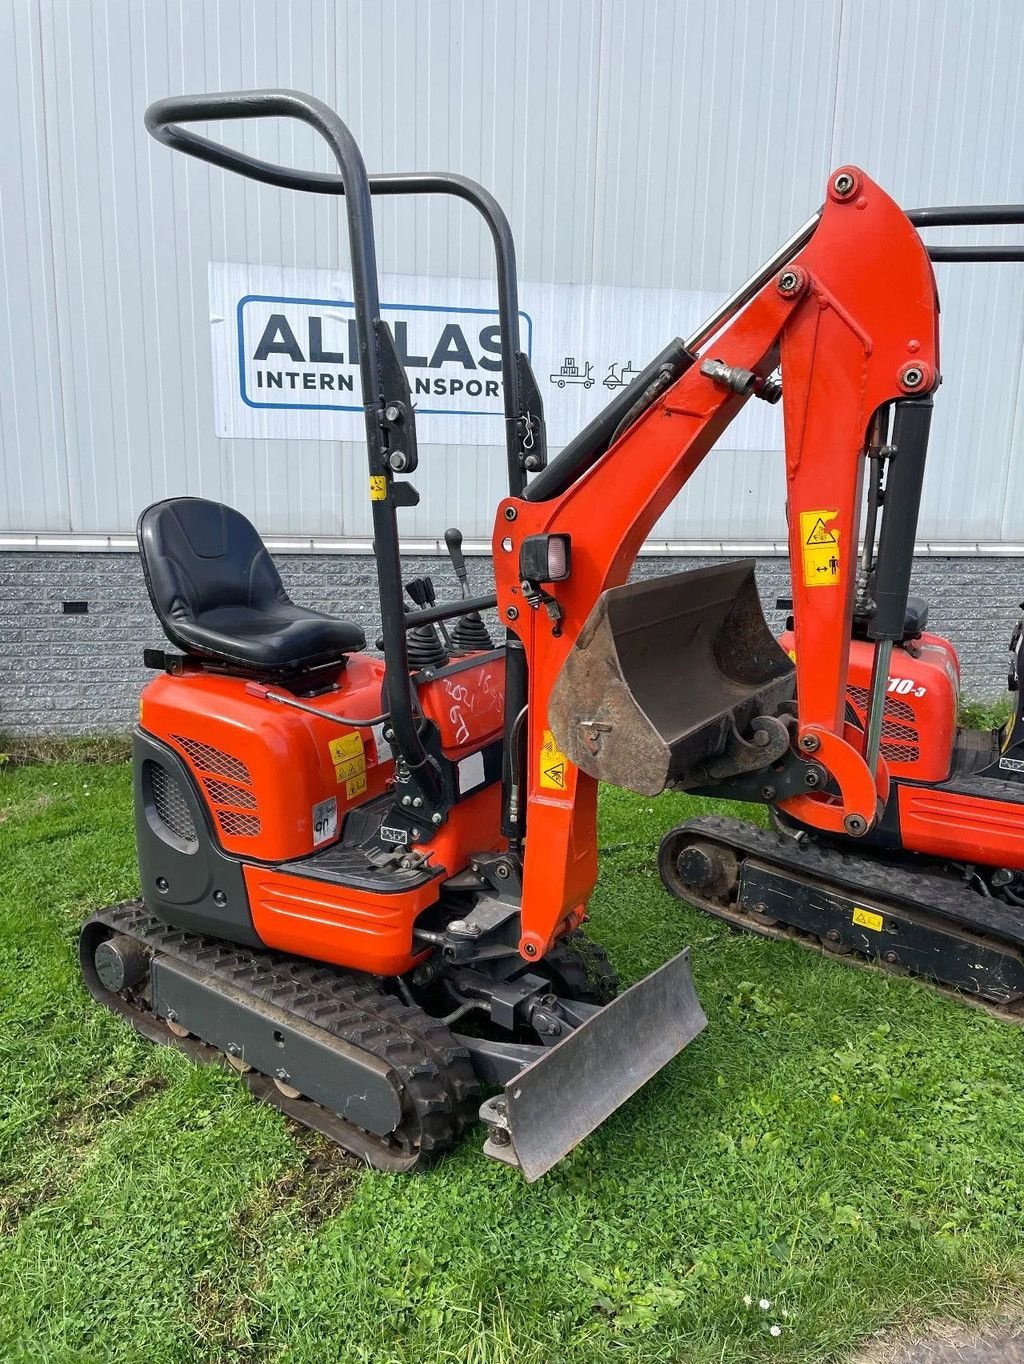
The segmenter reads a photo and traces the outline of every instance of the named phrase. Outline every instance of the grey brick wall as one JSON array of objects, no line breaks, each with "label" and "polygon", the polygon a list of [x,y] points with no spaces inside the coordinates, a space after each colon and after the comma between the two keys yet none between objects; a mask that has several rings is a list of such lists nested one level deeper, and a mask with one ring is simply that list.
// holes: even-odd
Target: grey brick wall
[{"label": "grey brick wall", "polygon": [[[152,614],[135,554],[0,552],[0,732],[20,735],[81,734],[127,730],[134,719],[137,695],[147,676],[141,662],[142,648],[163,642]],[[961,653],[965,696],[995,697],[1005,686],[1005,649],[1024,590],[1024,559],[922,558],[917,561],[913,590],[931,601],[931,628],[948,635]],[[297,602],[360,622],[372,644],[378,632],[373,561],[368,556],[282,555],[277,558],[285,583]],[[771,624],[781,626],[781,614],[774,610],[775,597],[788,593],[788,563],[782,559],[763,559],[758,564],[759,584]],[[454,581],[446,561],[434,558],[406,561],[407,577],[429,572],[446,596]],[[656,576],[706,561],[652,557],[639,560],[637,576]],[[487,592],[490,579],[486,560],[468,560],[472,591]],[[88,601],[88,614],[63,615],[64,601]]]}]

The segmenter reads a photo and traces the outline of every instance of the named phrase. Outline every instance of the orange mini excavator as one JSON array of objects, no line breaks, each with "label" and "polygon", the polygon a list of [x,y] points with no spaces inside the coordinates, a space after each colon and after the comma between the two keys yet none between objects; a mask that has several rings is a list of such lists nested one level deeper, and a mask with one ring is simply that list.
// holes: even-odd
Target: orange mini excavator
[{"label": "orange mini excavator", "polygon": [[[81,932],[81,965],[90,991],[149,1037],[203,1059],[226,1058],[256,1093],[378,1168],[407,1171],[451,1146],[479,1113],[489,1129],[485,1151],[536,1179],[677,1054],[705,1025],[684,952],[620,995],[612,965],[581,928],[597,879],[597,780],[652,794],[668,787],[720,791],[771,803],[790,828],[1009,869],[974,876],[1008,893],[1024,865],[1017,784],[967,771],[998,760],[982,742],[954,741],[955,657],[907,608],[907,584],[932,392],[938,383],[937,299],[928,253],[908,216],[857,168],[831,176],[825,206],[688,340],[669,342],[549,464],[540,394],[520,343],[513,241],[503,211],[482,187],[454,174],[367,174],[349,129],[316,98],[269,90],[161,100],[146,112],[147,129],[165,145],[266,184],[345,197],[381,612],[381,657],[367,655],[360,628],[293,604],[255,529],[236,510],[194,497],[170,498],[142,512],[138,539],[150,597],[172,649],[146,651],[157,676],[144,689],[134,741],[134,800],[142,899],[94,913]],[[509,492],[495,512],[493,595],[468,598],[458,531],[445,534],[462,597],[439,604],[427,579],[407,585],[417,609],[404,611],[397,512],[416,503],[416,416],[391,332],[380,318],[371,195],[454,194],[484,215],[496,253]],[[632,563],[651,528],[746,401],[783,399],[796,635],[781,648],[765,624],[749,560],[627,585]],[[768,925],[794,883],[835,907],[842,897],[821,879],[839,861],[781,834],[768,855],[738,827],[713,825],[669,834],[661,861],[670,888],[734,919]],[[262,117],[300,118],[329,143],[339,174],[304,172],[266,163],[186,129],[186,123]],[[1008,974],[1024,919],[1005,900],[974,894],[975,934]],[[879,552],[857,596],[862,471],[889,466]],[[891,696],[933,730],[895,759],[878,747],[885,736],[888,657],[914,685]],[[853,923],[891,935],[896,896],[857,891]],[[945,906],[914,919],[918,935],[951,934]],[[495,607],[506,635],[494,644],[478,612]]]}]

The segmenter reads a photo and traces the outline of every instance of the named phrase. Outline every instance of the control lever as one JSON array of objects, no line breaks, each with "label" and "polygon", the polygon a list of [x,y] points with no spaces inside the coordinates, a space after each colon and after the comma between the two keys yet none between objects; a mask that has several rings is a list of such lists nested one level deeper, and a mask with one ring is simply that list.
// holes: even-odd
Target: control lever
[{"label": "control lever", "polygon": [[[458,654],[483,651],[493,648],[493,643],[478,612],[472,611],[459,618],[452,633],[452,641]],[[462,548],[463,540],[462,532],[456,527],[450,527],[444,533],[444,538],[455,574],[459,582],[463,601],[468,597],[468,574]]]},{"label": "control lever", "polygon": [[468,595],[468,575],[462,548],[463,538],[462,533],[457,527],[450,527],[444,533],[444,538],[455,574],[459,582],[463,599]]},{"label": "control lever", "polygon": [[[434,587],[431,577],[425,576],[410,580],[405,586],[405,590],[416,605],[421,608],[436,605],[436,596]],[[453,652],[452,641],[444,622],[436,622],[434,629],[435,634],[439,633],[449,655]]]},{"label": "control lever", "polygon": [[432,581],[429,577],[421,577],[410,580],[405,586],[405,590],[416,606],[421,608],[435,604],[436,596]]}]

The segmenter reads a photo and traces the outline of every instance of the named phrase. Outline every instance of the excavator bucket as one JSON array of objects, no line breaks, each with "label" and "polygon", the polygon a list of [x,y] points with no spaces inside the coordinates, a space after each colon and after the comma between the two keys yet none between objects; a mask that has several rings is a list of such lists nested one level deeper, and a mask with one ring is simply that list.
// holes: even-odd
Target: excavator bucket
[{"label": "excavator bucket", "polygon": [[755,581],[753,560],[743,560],[634,583],[605,591],[597,602],[556,680],[549,703],[549,724],[559,746],[580,769],[597,779],[650,796],[670,787],[696,786],[778,761],[788,744],[787,730],[775,716],[794,695],[794,667],[767,627]]},{"label": "excavator bucket", "polygon": [[693,987],[688,948],[601,1008],[594,1008],[590,1016],[546,1053],[506,1082],[503,1092],[484,1102],[479,1114],[491,1130],[484,1154],[520,1169],[528,1182],[538,1179],[645,1084],[701,1032],[708,1023]]}]

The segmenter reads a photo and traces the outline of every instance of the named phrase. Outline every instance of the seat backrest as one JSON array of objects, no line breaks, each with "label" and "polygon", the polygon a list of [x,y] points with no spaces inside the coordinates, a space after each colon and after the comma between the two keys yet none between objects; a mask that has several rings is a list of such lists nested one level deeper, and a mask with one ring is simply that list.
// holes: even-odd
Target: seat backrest
[{"label": "seat backrest", "polygon": [[258,610],[289,601],[277,570],[255,527],[239,511],[222,504],[193,496],[165,499],[148,507],[139,518],[137,533],[145,580],[155,612],[163,624],[194,621],[203,611],[226,606],[243,606]]}]

